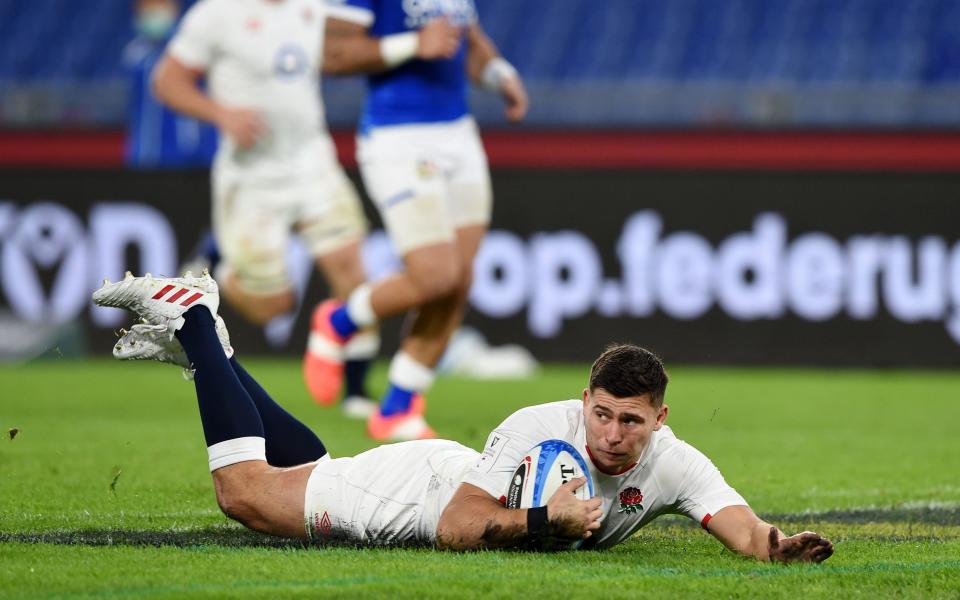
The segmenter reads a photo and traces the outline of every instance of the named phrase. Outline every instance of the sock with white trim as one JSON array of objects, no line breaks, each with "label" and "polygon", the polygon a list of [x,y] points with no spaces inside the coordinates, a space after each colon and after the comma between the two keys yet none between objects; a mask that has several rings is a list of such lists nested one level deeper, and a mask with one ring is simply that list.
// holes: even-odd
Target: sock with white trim
[{"label": "sock with white trim", "polygon": [[204,258],[209,262],[209,267],[210,272],[214,272],[217,268],[220,262],[221,258],[220,250],[211,230],[207,230],[201,240],[198,254]]},{"label": "sock with white trim", "polygon": [[435,378],[434,370],[417,361],[405,352],[401,351],[396,354],[391,362],[388,379],[389,387],[382,400],[380,408],[381,415],[385,417],[408,411],[414,395],[426,393],[432,385]]},{"label": "sock with white trim", "polygon": [[289,467],[315,461],[328,453],[325,446],[314,432],[277,404],[255,379],[247,372],[234,357],[229,362],[234,372],[256,407],[262,422],[266,440],[265,447],[266,460],[270,465],[278,467]]},{"label": "sock with white trim", "polygon": [[183,347],[194,368],[194,379],[200,415],[208,451],[209,461],[211,471],[236,463],[253,460],[266,460],[264,428],[258,410],[228,361],[217,335],[213,316],[205,306],[197,306],[184,313],[184,325],[174,333]]}]

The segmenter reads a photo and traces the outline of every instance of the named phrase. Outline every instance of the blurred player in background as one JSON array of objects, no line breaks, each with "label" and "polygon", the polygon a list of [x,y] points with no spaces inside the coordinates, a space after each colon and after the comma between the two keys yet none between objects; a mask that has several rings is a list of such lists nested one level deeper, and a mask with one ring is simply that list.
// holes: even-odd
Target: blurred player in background
[{"label": "blurred player in background", "polygon": [[525,89],[514,68],[502,58],[480,27],[472,0],[455,2],[384,0],[328,0],[324,70],[330,74],[368,73],[368,95],[359,128],[357,156],[366,189],[379,210],[396,250],[403,258],[405,271],[374,284],[359,286],[345,303],[323,303],[314,314],[311,348],[304,362],[310,379],[335,386],[342,368],[337,357],[337,346],[349,342],[353,333],[382,319],[412,310],[408,332],[389,369],[389,386],[378,412],[368,418],[368,432],[376,440],[398,440],[434,437],[423,416],[423,395],[433,383],[434,369],[463,314],[472,276],[472,263],[489,223],[493,203],[489,171],[475,122],[467,110],[467,79],[503,94],[508,119],[519,122],[526,114],[528,102]]},{"label": "blurred player in background", "polygon": [[137,0],[134,4],[134,25],[137,35],[124,49],[123,62],[130,75],[130,98],[125,149],[125,164],[137,168],[180,168],[209,167],[217,145],[216,131],[213,127],[169,110],[157,102],[150,92],[150,74],[163,54],[164,48],[177,23],[180,6],[175,0]]},{"label": "blurred player in background", "polygon": [[[218,275],[229,303],[254,324],[263,324],[295,307],[295,298],[285,264],[289,234],[294,229],[307,245],[337,298],[343,298],[365,279],[359,249],[367,227],[358,196],[336,160],[335,149],[326,129],[320,93],[319,74],[322,60],[323,26],[322,4],[315,0],[201,0],[188,11],[153,76],[153,91],[159,99],[173,109],[216,125],[222,137],[212,170],[213,226],[222,259]],[[356,366],[350,373],[344,410],[351,416],[366,417],[376,405],[351,391],[361,390],[368,365],[379,349],[378,335],[370,330],[359,333],[342,350],[342,356]],[[332,405],[340,390],[328,387],[329,395],[313,395],[318,402]],[[200,88],[200,77],[205,76],[209,93]]]}]

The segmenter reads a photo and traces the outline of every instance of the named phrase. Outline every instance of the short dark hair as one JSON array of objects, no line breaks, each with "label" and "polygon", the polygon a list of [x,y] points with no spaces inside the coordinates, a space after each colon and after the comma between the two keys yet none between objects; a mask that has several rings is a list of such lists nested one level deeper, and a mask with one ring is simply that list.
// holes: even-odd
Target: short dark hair
[{"label": "short dark hair", "polygon": [[600,388],[618,398],[649,395],[651,404],[656,407],[662,405],[668,380],[662,361],[650,351],[632,344],[612,344],[594,362],[591,369],[589,384],[590,392]]}]

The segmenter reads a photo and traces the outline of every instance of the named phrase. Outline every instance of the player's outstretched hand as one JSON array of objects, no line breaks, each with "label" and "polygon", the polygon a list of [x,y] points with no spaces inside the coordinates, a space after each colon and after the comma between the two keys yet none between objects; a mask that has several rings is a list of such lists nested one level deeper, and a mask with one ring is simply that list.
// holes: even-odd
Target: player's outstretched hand
[{"label": "player's outstretched hand", "polygon": [[502,94],[506,103],[505,114],[508,119],[512,122],[519,122],[526,116],[529,106],[529,99],[524,85],[522,81],[519,77],[510,77],[503,80]]},{"label": "player's outstretched hand", "polygon": [[419,30],[419,41],[417,49],[417,57],[424,60],[431,60],[450,59],[455,55],[460,45],[463,34],[463,28],[454,25],[444,16],[430,21]]},{"label": "player's outstretched hand", "polygon": [[829,540],[816,533],[808,531],[778,540],[778,533],[776,527],[771,527],[769,535],[769,555],[771,561],[786,562],[812,562],[819,563],[830,557],[833,553],[833,545]]},{"label": "player's outstretched hand", "polygon": [[596,497],[585,500],[579,500],[573,493],[587,482],[584,477],[578,477],[560,486],[549,500],[547,504],[547,513],[549,521],[551,537],[566,540],[574,540],[590,538],[593,531],[600,528],[601,508],[601,499]]},{"label": "player's outstretched hand", "polygon": [[231,137],[240,148],[248,148],[257,142],[263,135],[266,129],[260,116],[256,111],[242,108],[221,107],[217,120],[217,127]]}]

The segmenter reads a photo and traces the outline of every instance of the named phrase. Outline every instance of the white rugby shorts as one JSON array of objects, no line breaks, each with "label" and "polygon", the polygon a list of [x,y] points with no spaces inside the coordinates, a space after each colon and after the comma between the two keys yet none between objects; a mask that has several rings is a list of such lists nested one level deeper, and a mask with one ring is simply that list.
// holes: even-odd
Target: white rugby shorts
[{"label": "white rugby shorts", "polygon": [[333,162],[301,176],[272,181],[244,181],[242,174],[225,169],[214,170],[213,185],[213,222],[214,232],[224,263],[236,275],[241,286],[249,293],[270,294],[279,293],[289,289],[290,283],[286,266],[286,254],[290,233],[296,231],[314,256],[320,256],[362,239],[368,227],[357,192],[339,165]]},{"label": "white rugby shorts", "polygon": [[451,122],[388,126],[372,128],[357,138],[357,157],[366,190],[378,209],[397,252],[402,256],[411,250],[434,243],[454,241],[456,229],[466,226],[489,224],[492,210],[492,193],[488,164],[475,121],[468,116]]},{"label": "white rugby shorts", "polygon": [[339,542],[369,545],[382,545],[433,542],[440,514],[471,465],[477,461],[477,452],[458,443],[445,440],[420,440],[381,446],[355,456],[322,461],[316,465],[306,484],[304,508],[305,532],[316,543]]}]

